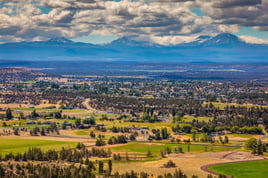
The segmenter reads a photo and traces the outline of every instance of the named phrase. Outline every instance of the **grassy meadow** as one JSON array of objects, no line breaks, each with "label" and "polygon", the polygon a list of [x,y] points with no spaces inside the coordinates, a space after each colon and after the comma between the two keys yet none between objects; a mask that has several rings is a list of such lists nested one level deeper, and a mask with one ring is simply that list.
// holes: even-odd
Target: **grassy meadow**
[{"label": "grassy meadow", "polygon": [[[168,147],[172,149],[170,150],[174,151],[175,148],[179,148],[178,147],[178,144],[166,143],[153,143],[135,142],[130,142],[130,143],[113,147],[111,148],[113,151],[120,152],[125,152],[142,153],[146,153],[149,149],[153,155],[159,155],[160,150],[164,150]],[[236,147],[230,147],[218,146],[214,146],[194,145],[189,145],[189,152],[197,152],[216,151],[231,151],[239,148]],[[183,152],[187,153],[188,151],[188,145],[186,144],[179,144],[180,147],[182,148]]]},{"label": "grassy meadow", "polygon": [[3,155],[7,154],[11,152],[16,154],[17,153],[22,153],[32,147],[37,147],[42,149],[43,150],[48,150],[50,149],[59,150],[63,147],[68,147],[73,148],[75,147],[77,143],[73,142],[56,141],[50,140],[46,140],[30,139],[10,138],[0,138],[0,154]]},{"label": "grassy meadow", "polygon": [[253,161],[236,163],[232,163],[215,165],[209,167],[209,170],[219,173],[224,174],[228,176],[232,176],[235,178],[267,178],[268,172],[268,168],[267,170],[268,164],[268,160],[264,160],[260,161]]}]

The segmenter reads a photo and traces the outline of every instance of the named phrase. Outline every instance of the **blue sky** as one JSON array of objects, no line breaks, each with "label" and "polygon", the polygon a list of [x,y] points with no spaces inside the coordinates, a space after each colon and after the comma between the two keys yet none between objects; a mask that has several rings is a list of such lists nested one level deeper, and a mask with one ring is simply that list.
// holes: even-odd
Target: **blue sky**
[{"label": "blue sky", "polygon": [[121,1],[85,0],[29,0],[25,1],[11,0],[0,0],[0,43],[26,41],[33,41],[46,40],[57,37],[63,37],[82,42],[95,43],[107,43],[118,38],[127,36],[136,40],[148,41],[165,45],[175,44],[192,41],[197,37],[201,35],[216,35],[220,33],[231,33],[237,35],[242,39],[248,42],[255,43],[268,43],[268,0],[148,0],[125,0]]}]

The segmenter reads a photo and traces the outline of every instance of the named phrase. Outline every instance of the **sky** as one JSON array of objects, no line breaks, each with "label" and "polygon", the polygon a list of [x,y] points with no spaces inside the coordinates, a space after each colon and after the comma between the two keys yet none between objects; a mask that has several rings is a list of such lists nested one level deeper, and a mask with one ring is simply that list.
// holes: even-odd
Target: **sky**
[{"label": "sky", "polygon": [[148,41],[164,45],[172,45],[195,40],[198,36],[205,35],[213,36],[222,33],[231,33],[236,35],[245,41],[251,43],[268,43],[268,0],[121,0],[112,1],[108,0],[23,0],[0,0],[0,43],[27,41],[39,41],[59,37],[63,37],[77,41],[91,43],[108,43],[113,40],[126,36],[132,39],[142,41]]}]

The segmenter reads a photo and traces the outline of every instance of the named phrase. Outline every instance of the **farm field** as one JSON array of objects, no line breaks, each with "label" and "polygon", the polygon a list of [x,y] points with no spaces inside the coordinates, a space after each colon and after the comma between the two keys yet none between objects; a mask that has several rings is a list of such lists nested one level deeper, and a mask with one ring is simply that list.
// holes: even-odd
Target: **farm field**
[{"label": "farm field", "polygon": [[204,121],[207,122],[209,122],[207,121],[214,119],[211,117],[197,117],[189,116],[185,116],[183,119],[183,121],[192,122],[194,120],[198,120],[200,122]]},{"label": "farm field", "polygon": [[[218,107],[219,109],[223,109],[227,106],[243,107],[251,108],[254,107],[265,107],[267,108],[268,106],[264,105],[260,105],[246,104],[229,103],[228,103],[212,102],[210,103],[212,103],[214,107]],[[210,104],[206,102],[204,103],[203,104],[203,105]]]},{"label": "farm field", "polygon": [[268,164],[268,160],[264,160],[260,161],[253,161],[245,162],[233,163],[214,165],[209,167],[209,170],[219,173],[224,174],[228,176],[232,176],[235,178],[266,178],[268,174],[268,170],[267,168]]},{"label": "farm field", "polygon": [[[132,142],[127,144],[113,147],[112,148],[113,151],[124,152],[128,152],[145,153],[149,150],[153,153],[151,154],[159,155],[160,150],[163,150],[167,148],[167,147],[171,148],[172,151],[174,151],[174,149],[178,147],[178,145],[182,148],[183,152],[188,152],[188,145],[184,144],[179,144],[159,143],[148,143],[136,142]],[[234,150],[239,148],[237,147],[231,147],[213,146],[193,145],[189,145],[189,152],[194,152],[219,151],[230,151]]]},{"label": "farm field", "polygon": [[52,149],[59,150],[63,147],[68,147],[73,148],[75,147],[77,143],[75,142],[58,141],[50,140],[29,139],[18,138],[0,138],[0,143],[1,141],[0,148],[0,154],[3,155],[10,153],[22,153],[30,148],[35,147],[41,148],[43,150],[47,150]]}]

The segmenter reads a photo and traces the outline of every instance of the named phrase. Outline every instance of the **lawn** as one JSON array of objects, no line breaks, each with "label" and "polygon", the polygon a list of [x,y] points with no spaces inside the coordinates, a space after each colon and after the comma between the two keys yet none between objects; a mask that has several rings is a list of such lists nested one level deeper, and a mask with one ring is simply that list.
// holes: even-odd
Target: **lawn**
[{"label": "lawn", "polygon": [[248,134],[228,134],[231,136],[236,137],[249,138],[256,136],[259,136],[260,137],[264,135],[260,135]]},{"label": "lawn", "polygon": [[[215,102],[211,102],[214,106],[215,107],[219,107],[217,108],[223,109],[227,106],[243,107],[251,108],[252,107],[268,107],[268,106],[254,105],[248,104],[244,104],[230,103],[223,103]],[[202,105],[209,104],[209,102],[208,102],[206,103],[205,103]]]},{"label": "lawn", "polygon": [[185,121],[189,121],[192,122],[194,119],[199,121],[200,122],[204,121],[207,122],[210,120],[214,120],[213,119],[212,117],[196,117],[190,116],[186,116],[182,119]]},{"label": "lawn", "polygon": [[108,117],[119,117],[120,115],[119,114],[107,113],[90,113],[88,114],[81,114],[81,116],[86,116],[99,117],[103,117],[101,116],[106,115]]},{"label": "lawn", "polygon": [[38,108],[11,108],[12,110],[21,111],[35,111],[33,110],[40,111],[60,111],[60,109],[52,109]]},{"label": "lawn", "polygon": [[79,130],[75,132],[73,132],[77,135],[82,135],[80,136],[89,135],[89,131],[87,130]]},{"label": "lawn", "polygon": [[27,150],[28,148],[33,147],[37,147],[42,149],[43,150],[47,150],[52,149],[59,150],[63,147],[69,147],[73,148],[75,147],[77,143],[73,142],[56,141],[48,140],[27,139],[8,138],[0,138],[0,154],[4,155],[11,152],[14,153],[21,153]]},{"label": "lawn", "polygon": [[67,113],[86,113],[87,111],[83,109],[73,109],[75,110],[69,109],[60,109],[52,108],[54,109],[39,108],[12,108],[12,110],[23,111],[35,111],[33,110],[40,111],[54,112],[52,111],[57,112],[62,111],[64,114],[64,112]]},{"label": "lawn", "polygon": [[247,162],[233,163],[214,165],[209,167],[209,170],[219,173],[224,174],[228,176],[234,176],[234,178],[267,178],[268,172],[268,168],[267,170],[268,164],[268,160],[264,160],[260,161],[253,161]]},{"label": "lawn", "polygon": [[98,121],[97,119],[97,123],[102,123],[107,127],[105,128],[110,128],[114,126],[115,126],[119,127],[117,126],[123,127],[130,126],[141,127],[146,126],[150,128],[151,129],[161,128],[165,128],[165,127],[169,129],[167,130],[171,132],[171,126],[174,126],[174,124],[169,122],[157,122],[153,123],[143,122],[124,122],[123,120],[119,121],[120,120],[110,121]]},{"label": "lawn", "polygon": [[[136,142],[132,142],[127,144],[118,146],[116,147],[112,147],[112,150],[120,152],[127,152],[146,153],[148,149],[149,150],[154,154],[159,154],[160,149],[161,150],[164,150],[165,148],[170,147],[173,152],[175,147],[176,149],[178,146],[178,144],[166,143],[160,144],[162,143],[148,143]],[[236,149],[238,148],[236,147],[232,147],[214,146],[207,146],[207,151],[230,151]],[[205,146],[201,145],[190,145],[190,152],[204,152],[205,150]],[[182,148],[184,152],[188,152],[188,145],[184,144],[179,144],[181,148]]]}]

